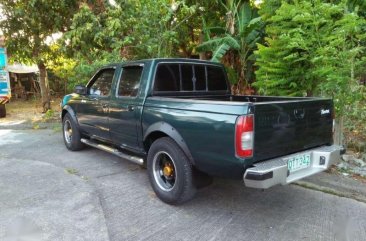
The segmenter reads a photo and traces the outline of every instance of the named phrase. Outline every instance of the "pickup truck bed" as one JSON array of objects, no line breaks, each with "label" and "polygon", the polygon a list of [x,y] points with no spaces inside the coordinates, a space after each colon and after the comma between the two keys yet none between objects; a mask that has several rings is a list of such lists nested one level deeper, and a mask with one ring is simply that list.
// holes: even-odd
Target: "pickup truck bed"
[{"label": "pickup truck bed", "polygon": [[[146,99],[142,121],[144,126],[151,126],[154,122],[164,121],[173,124],[187,144],[189,150],[194,153],[193,160],[200,160],[197,164],[199,169],[211,175],[224,177],[241,178],[244,172],[244,166],[249,166],[254,163],[324,145],[330,145],[332,141],[332,119],[331,114],[332,104],[331,100],[314,98],[269,97],[255,96],[224,96],[204,98],[198,97],[171,97],[150,97]],[[254,153],[252,158],[240,161],[233,159],[235,126],[237,116],[254,112],[255,119],[254,126]],[[207,133],[215,133],[215,140]],[[184,112],[184,116],[179,116],[179,112]],[[329,111],[322,115],[325,110]],[[210,148],[206,149],[209,144]]]},{"label": "pickup truck bed", "polygon": [[234,178],[243,178],[246,186],[258,188],[267,188],[277,184],[285,184],[327,169],[335,161],[339,158],[341,147],[332,145],[333,107],[332,100],[319,98],[246,96],[231,96],[228,80],[222,65],[204,61],[181,59],[152,59],[111,65],[101,69],[89,82],[86,87],[82,86],[76,88],[76,93],[65,96],[62,102],[62,114],[65,145],[71,150],[80,150],[83,143],[112,153],[139,164],[147,165],[148,172],[151,184],[158,197],[165,202],[174,204],[184,202],[193,196],[195,174],[199,173],[211,176],[218,176]]}]

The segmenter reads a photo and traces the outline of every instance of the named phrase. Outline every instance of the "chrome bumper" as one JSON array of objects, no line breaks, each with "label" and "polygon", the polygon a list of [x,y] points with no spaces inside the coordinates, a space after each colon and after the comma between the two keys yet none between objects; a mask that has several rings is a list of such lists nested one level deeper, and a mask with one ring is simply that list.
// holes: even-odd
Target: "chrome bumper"
[{"label": "chrome bumper", "polygon": [[[255,163],[253,167],[247,169],[243,176],[245,186],[255,188],[265,189],[279,184],[284,185],[326,170],[340,159],[340,154],[344,151],[344,147],[333,145],[331,146],[324,146],[297,153],[261,162]],[[288,170],[288,161],[291,157],[303,154],[310,154],[311,159],[309,167],[290,173]]]}]

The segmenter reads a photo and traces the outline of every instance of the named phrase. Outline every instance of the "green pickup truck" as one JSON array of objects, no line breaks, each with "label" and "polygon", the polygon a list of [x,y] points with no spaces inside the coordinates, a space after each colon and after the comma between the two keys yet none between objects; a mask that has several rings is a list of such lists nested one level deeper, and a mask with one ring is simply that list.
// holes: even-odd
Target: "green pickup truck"
[{"label": "green pickup truck", "polygon": [[333,145],[332,134],[334,110],[332,100],[317,98],[246,96],[231,96],[231,90],[224,68],[221,64],[191,59],[152,59],[109,65],[101,68],[91,79],[86,86],[76,86],[75,92],[64,97],[61,104],[64,143],[69,150],[76,151],[88,145],[111,153],[138,164],[146,166],[152,188],[161,200],[170,204],[179,204],[191,199],[197,190],[199,178],[216,176],[243,179],[245,186],[264,189],[279,184],[284,185],[327,169],[338,159],[343,149],[339,146]]}]

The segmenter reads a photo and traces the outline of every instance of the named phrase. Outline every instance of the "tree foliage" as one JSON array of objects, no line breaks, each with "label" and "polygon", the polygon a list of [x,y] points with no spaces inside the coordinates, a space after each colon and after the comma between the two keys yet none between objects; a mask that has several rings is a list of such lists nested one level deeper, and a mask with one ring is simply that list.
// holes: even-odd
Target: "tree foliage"
[{"label": "tree foliage", "polygon": [[198,42],[200,37],[200,29],[201,21],[199,16],[207,14],[216,16],[216,12],[207,12],[212,9],[208,1],[180,1],[160,0],[155,1],[145,0],[138,1],[130,0],[117,0],[115,5],[111,5],[106,2],[102,7],[103,11],[100,11],[100,5],[97,9],[89,4],[82,4],[79,11],[75,14],[69,31],[65,33],[63,40],[64,50],[68,56],[73,58],[77,61],[75,69],[75,74],[69,77],[71,85],[86,81],[98,67],[107,63],[129,60],[159,57],[191,57],[195,54],[194,49]]},{"label": "tree foliage", "polygon": [[71,0],[63,1],[41,0],[4,0],[0,2],[4,17],[0,22],[0,26],[6,38],[6,45],[11,56],[12,60],[25,63],[33,63],[37,64],[40,70],[40,84],[44,111],[50,108],[49,87],[47,81],[46,67],[49,60],[54,58],[58,53],[53,51],[48,42],[53,34],[66,31],[73,14],[78,8],[78,2]]},{"label": "tree foliage", "polygon": [[72,55],[78,55],[92,61],[102,52],[120,52],[115,58],[124,59],[177,56],[180,42],[180,34],[179,29],[184,26],[191,17],[196,14],[198,10],[197,5],[186,5],[184,1],[178,1],[173,4],[169,1],[165,0],[152,1],[146,0],[139,1],[127,0],[125,1],[116,1],[118,5],[106,5],[105,10],[101,13],[95,13],[91,7],[85,4],[81,7],[80,11],[74,16],[70,31],[66,33],[65,38],[67,48]]},{"label": "tree foliage", "polygon": [[293,1],[283,2],[272,17],[268,18],[266,45],[259,45],[259,49],[256,53],[258,57],[257,64],[259,68],[256,73],[257,79],[255,85],[261,93],[272,95],[293,95],[302,96],[321,95],[334,97],[339,111],[343,108],[346,97],[345,93],[351,88],[358,88],[357,78],[362,72],[364,44],[366,37],[364,33],[365,27],[365,19],[359,16],[356,11],[349,11],[345,2],[335,4],[317,0],[307,1]]},{"label": "tree foliage", "polygon": [[197,49],[199,51],[212,51],[211,61],[218,62],[222,61],[227,54],[232,54],[232,60],[228,61],[231,68],[235,70],[238,74],[233,83],[238,85],[239,88],[244,87],[241,85],[247,85],[251,78],[252,70],[251,66],[254,61],[253,51],[256,49],[256,43],[260,41],[263,36],[263,23],[259,16],[256,8],[247,1],[238,0],[236,1],[232,1],[220,2],[226,11],[226,22],[223,27],[223,24],[214,26],[203,25],[203,30],[206,41],[199,45]]},{"label": "tree foliage", "polygon": [[[366,41],[366,26],[364,1],[352,0],[347,1],[343,0],[337,1],[305,0],[303,1],[290,0],[286,1],[273,1],[265,2],[260,12],[266,20],[266,30],[267,36],[263,45],[259,44],[256,63],[259,68],[256,72],[257,81],[253,84],[261,94],[272,95],[315,96],[331,97],[335,104],[339,128],[338,129],[349,133],[355,129],[355,125],[358,125],[357,130],[365,130],[364,126],[358,124],[366,121],[363,111],[366,100],[365,86],[360,84],[360,80],[365,78],[364,67],[366,63],[365,53]],[[343,137],[340,130],[336,136],[338,143],[342,143]]]}]

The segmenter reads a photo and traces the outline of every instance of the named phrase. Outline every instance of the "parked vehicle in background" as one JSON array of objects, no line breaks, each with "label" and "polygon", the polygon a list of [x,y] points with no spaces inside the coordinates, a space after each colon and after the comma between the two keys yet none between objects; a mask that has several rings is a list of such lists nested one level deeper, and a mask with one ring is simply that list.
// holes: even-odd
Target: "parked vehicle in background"
[{"label": "parked vehicle in background", "polygon": [[6,49],[4,48],[0,48],[0,118],[2,118],[6,117],[6,103],[8,103],[11,97],[11,89],[10,85],[9,74],[7,70],[5,69],[7,64],[7,60]]},{"label": "parked vehicle in background", "polygon": [[86,144],[114,154],[141,165],[146,165],[151,185],[158,197],[163,201],[170,204],[177,204],[185,202],[194,196],[197,186],[197,180],[201,177],[217,176],[243,179],[246,186],[256,188],[267,188],[280,184],[284,185],[325,170],[340,157],[341,147],[332,144],[333,106],[332,99],[289,97],[233,96],[224,68],[221,64],[189,59],[153,59],[109,65],[99,70],[86,86],[77,86],[74,93],[64,97],[61,104],[64,142],[67,148],[73,151],[80,150]]}]

